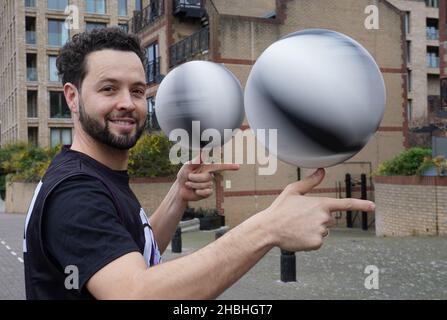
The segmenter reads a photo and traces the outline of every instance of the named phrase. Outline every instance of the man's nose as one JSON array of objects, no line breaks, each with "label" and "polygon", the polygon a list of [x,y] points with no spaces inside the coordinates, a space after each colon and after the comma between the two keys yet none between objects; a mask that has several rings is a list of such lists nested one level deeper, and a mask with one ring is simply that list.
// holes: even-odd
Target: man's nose
[{"label": "man's nose", "polygon": [[117,104],[118,109],[123,110],[133,110],[135,109],[135,105],[133,101],[132,96],[130,92],[126,90],[121,94],[120,94],[118,103]]}]

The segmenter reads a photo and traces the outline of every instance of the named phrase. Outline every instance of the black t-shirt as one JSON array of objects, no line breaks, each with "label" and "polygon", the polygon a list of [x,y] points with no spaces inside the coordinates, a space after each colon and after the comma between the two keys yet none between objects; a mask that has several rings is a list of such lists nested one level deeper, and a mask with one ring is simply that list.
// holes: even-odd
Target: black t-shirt
[{"label": "black t-shirt", "polygon": [[149,223],[145,213],[129,186],[129,178],[126,171],[114,171],[86,155],[64,147],[60,154],[56,156],[36,189],[26,220],[24,246],[25,278],[27,299],[90,299],[94,297],[86,290],[85,285],[92,276],[104,266],[125,254],[132,252],[139,252],[143,255],[148,267],[160,263],[160,254]]}]

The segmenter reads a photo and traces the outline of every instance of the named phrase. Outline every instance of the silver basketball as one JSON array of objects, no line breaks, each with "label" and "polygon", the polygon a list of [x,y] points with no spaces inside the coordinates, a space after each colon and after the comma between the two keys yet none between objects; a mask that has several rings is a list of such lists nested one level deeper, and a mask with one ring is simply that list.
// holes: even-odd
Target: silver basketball
[{"label": "silver basketball", "polygon": [[[254,65],[249,76],[245,92],[245,108],[248,122],[253,130],[262,129],[270,129],[277,130],[277,155],[279,159],[294,165],[307,168],[329,167],[343,162],[352,157],[362,149],[377,130],[383,117],[386,103],[385,84],[380,70],[373,58],[364,47],[350,37],[334,31],[321,29],[310,29],[291,34],[274,43],[265,50]],[[259,140],[267,147],[268,137],[260,135]]]},{"label": "silver basketball", "polygon": [[[206,61],[193,61],[181,65],[170,72],[161,83],[156,96],[155,111],[160,127],[168,137],[174,129],[184,129],[190,137],[189,144],[184,140],[178,141],[183,148],[201,147],[207,146],[212,147],[221,146],[232,137],[231,131],[241,126],[244,117],[243,96],[241,85],[235,76],[227,69],[219,64]],[[203,139],[202,134],[206,129],[214,129],[219,132],[221,139],[216,141],[207,138]],[[197,126],[198,121],[200,126],[200,133],[193,129],[193,123]]]}]

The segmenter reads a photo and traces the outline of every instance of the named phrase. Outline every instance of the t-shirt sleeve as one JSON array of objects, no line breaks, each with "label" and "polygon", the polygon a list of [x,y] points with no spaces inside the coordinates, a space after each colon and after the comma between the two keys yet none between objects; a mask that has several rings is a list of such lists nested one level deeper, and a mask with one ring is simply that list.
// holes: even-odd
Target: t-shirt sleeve
[{"label": "t-shirt sleeve", "polygon": [[63,273],[68,265],[72,271],[73,266],[77,268],[79,279],[79,293],[83,290],[86,283],[94,274],[109,263],[127,253],[139,251],[138,246],[120,220],[112,199],[106,188],[100,181],[88,176],[75,176],[64,181],[56,187],[46,200],[42,220],[42,236],[43,244],[52,259],[54,259],[57,266]]}]

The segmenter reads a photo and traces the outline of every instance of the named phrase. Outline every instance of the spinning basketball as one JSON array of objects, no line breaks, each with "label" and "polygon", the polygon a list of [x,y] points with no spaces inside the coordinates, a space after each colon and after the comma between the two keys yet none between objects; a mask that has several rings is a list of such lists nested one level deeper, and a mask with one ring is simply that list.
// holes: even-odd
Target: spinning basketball
[{"label": "spinning basketball", "polygon": [[[184,129],[190,137],[189,145],[185,144],[184,140],[179,142],[184,148],[201,147],[207,145],[211,147],[217,147],[222,145],[232,137],[231,130],[240,127],[244,117],[243,96],[241,85],[235,76],[223,66],[212,62],[204,61],[193,61],[181,65],[170,72],[161,83],[156,96],[156,115],[161,128],[168,136],[174,129]],[[216,129],[219,133],[222,140],[210,142],[208,138],[202,139],[202,133],[208,129]],[[193,125],[201,127],[194,130]]]},{"label": "spinning basketball", "polygon": [[[252,129],[277,129],[277,157],[286,162],[301,167],[312,168],[334,166],[352,157],[362,149],[377,130],[384,114],[386,99],[384,80],[377,64],[367,50],[354,40],[338,32],[320,29],[310,29],[291,34],[274,43],[264,51],[253,67],[248,80],[245,92],[245,108],[248,121]],[[266,137],[261,136],[260,141],[268,148]]]}]

